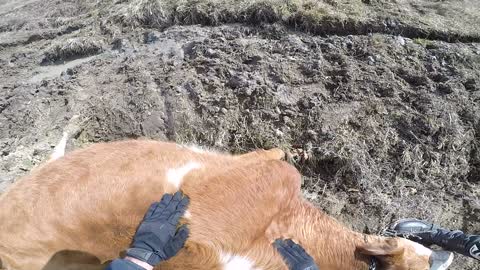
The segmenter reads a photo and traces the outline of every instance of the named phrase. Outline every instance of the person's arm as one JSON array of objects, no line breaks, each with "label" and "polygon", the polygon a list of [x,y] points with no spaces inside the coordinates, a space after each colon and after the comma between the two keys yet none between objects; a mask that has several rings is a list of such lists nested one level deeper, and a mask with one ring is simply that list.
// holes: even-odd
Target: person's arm
[{"label": "person's arm", "polygon": [[446,250],[455,252],[475,259],[480,260],[480,235],[467,234],[458,230],[451,230],[443,228],[438,225],[431,223],[427,221],[410,218],[411,219],[403,219],[396,222],[389,227],[385,232],[386,235],[393,236],[403,237],[427,246],[433,245],[434,244],[441,247]]},{"label": "person's arm", "polygon": [[287,264],[290,270],[319,270],[318,266],[315,263],[312,257],[299,245],[295,243],[290,239],[284,240],[278,239],[273,243],[279,253],[281,254],[284,260]]},{"label": "person's arm", "polygon": [[153,203],[148,210],[143,220],[140,224],[134,237],[131,246],[127,251],[125,259],[119,259],[115,260],[108,266],[107,270],[150,270],[162,261],[167,260],[175,255],[183,246],[189,234],[188,228],[184,225],[177,230],[177,225],[179,220],[184,213],[189,202],[188,198],[183,196],[181,192],[177,192],[174,195],[166,194],[162,197],[161,201]]}]

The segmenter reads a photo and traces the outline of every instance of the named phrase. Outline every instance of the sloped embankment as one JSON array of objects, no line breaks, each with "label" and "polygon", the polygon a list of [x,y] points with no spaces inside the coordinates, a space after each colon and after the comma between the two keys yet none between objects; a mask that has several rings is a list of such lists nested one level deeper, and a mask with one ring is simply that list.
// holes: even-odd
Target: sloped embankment
[{"label": "sloped embankment", "polygon": [[[227,151],[241,152],[254,148],[279,146],[292,153],[290,159],[305,175],[303,188],[306,197],[328,212],[356,229],[376,233],[393,219],[409,216],[428,218],[444,225],[475,232],[480,231],[480,152],[478,148],[480,129],[480,47],[475,26],[479,17],[456,1],[393,1],[388,4],[378,1],[142,1],[27,1],[16,5],[3,1],[0,23],[0,190],[44,159],[66,130],[71,134],[69,149],[100,141],[145,137],[206,145]],[[473,262],[458,257],[455,269],[476,269]]]}]

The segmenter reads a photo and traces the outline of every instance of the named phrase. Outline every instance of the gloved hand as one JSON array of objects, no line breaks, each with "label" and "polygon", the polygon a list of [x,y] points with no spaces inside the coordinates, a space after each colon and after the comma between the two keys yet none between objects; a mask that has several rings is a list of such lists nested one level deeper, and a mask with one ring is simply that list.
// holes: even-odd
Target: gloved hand
[{"label": "gloved hand", "polygon": [[137,259],[147,263],[153,266],[174,256],[183,246],[189,234],[188,228],[184,225],[177,230],[177,224],[180,218],[184,213],[189,202],[188,197],[183,197],[182,192],[176,192],[173,196],[169,194],[165,194],[162,198],[160,202],[156,202],[151,205],[137,230],[130,248],[127,250],[126,255]]},{"label": "gloved hand", "polygon": [[278,239],[274,241],[274,245],[285,261],[289,267],[290,270],[319,270],[311,256],[307,254],[305,250],[299,245],[295,243],[290,239],[284,240]]}]

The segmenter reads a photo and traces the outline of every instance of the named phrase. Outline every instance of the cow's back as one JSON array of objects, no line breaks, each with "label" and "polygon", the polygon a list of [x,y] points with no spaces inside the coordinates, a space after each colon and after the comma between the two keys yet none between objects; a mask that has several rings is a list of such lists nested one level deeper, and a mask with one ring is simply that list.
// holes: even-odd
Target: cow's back
[{"label": "cow's back", "polygon": [[172,143],[149,141],[124,141],[114,143],[96,144],[88,148],[76,151],[64,157],[41,166],[15,184],[0,197],[0,219],[2,224],[0,234],[0,256],[4,264],[9,265],[14,269],[39,269],[53,253],[65,249],[71,250],[88,251],[103,260],[119,257],[119,251],[127,247],[137,226],[151,202],[159,200],[164,193],[176,189],[165,178],[169,169],[180,167],[193,160],[203,161],[214,160],[218,163],[232,159],[228,156],[216,155],[214,159],[207,154],[198,153]]},{"label": "cow's back", "polygon": [[[247,252],[248,247],[257,246],[263,250],[267,244],[262,233],[286,196],[290,197],[296,192],[291,190],[287,192],[281,181],[275,183],[276,179],[286,179],[291,176],[281,175],[286,172],[297,174],[294,169],[281,162],[268,163],[269,156],[254,155],[235,156],[200,151],[170,143],[151,141],[124,141],[112,143],[96,144],[85,149],[76,151],[60,159],[44,164],[16,183],[0,197],[0,216],[2,230],[0,234],[0,259],[12,269],[40,269],[55,254],[66,250],[87,252],[101,261],[117,258],[129,245],[133,235],[146,210],[151,203],[160,199],[165,192],[173,192],[181,188],[191,199],[188,222],[191,230],[190,238],[187,245],[191,254],[183,261],[191,266],[202,265],[202,252],[215,252],[210,260],[219,260],[223,253]],[[173,258],[171,266],[178,267]],[[169,269],[167,262],[163,267]]]}]

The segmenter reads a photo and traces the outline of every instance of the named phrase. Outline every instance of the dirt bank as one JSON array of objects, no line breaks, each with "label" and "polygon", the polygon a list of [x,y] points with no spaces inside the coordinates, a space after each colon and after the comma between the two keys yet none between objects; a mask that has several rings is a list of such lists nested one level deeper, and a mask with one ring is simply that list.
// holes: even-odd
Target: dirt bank
[{"label": "dirt bank", "polygon": [[[51,1],[27,2],[17,6],[5,1],[0,1],[9,10],[0,14],[0,191],[43,160],[66,131],[72,134],[68,148],[73,149],[93,142],[144,137],[205,145],[230,152],[242,152],[254,148],[282,147],[292,153],[291,160],[303,173],[305,196],[329,213],[358,230],[376,234],[393,219],[410,216],[430,219],[443,225],[480,233],[480,43],[448,43],[444,40],[477,41],[478,33],[471,30],[437,29],[438,24],[422,26],[411,13],[408,20],[401,16],[393,17],[403,25],[428,33],[442,33],[451,38],[424,39],[430,35],[391,35],[384,31],[368,34],[356,23],[352,31],[335,33],[333,27],[327,35],[315,36],[294,28],[289,20],[272,15],[274,24],[202,26],[197,25],[171,26],[177,17],[165,11],[166,20],[141,20],[131,14],[118,21],[118,15],[79,1],[60,1],[53,9]],[[472,261],[458,257],[452,269],[480,269]],[[364,8],[376,8],[375,22],[386,16],[376,4]],[[468,24],[468,14],[454,25]],[[323,21],[315,21],[317,29],[327,28]],[[376,30],[369,21],[366,28]],[[448,12],[461,12],[459,7]],[[448,16],[440,18],[448,24]]]}]

